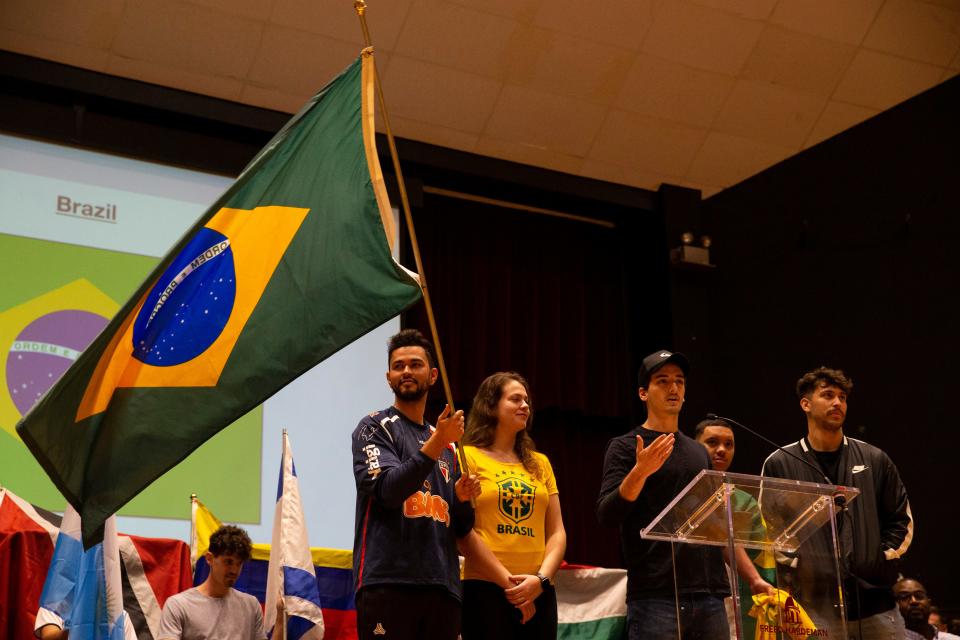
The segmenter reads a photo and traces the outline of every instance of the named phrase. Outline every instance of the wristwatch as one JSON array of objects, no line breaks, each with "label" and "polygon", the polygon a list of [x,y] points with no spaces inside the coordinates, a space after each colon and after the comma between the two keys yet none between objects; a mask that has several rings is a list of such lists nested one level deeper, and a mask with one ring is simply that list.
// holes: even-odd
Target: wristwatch
[{"label": "wristwatch", "polygon": [[539,572],[535,573],[536,577],[540,580],[542,589],[543,588],[550,584],[550,579],[546,576]]}]

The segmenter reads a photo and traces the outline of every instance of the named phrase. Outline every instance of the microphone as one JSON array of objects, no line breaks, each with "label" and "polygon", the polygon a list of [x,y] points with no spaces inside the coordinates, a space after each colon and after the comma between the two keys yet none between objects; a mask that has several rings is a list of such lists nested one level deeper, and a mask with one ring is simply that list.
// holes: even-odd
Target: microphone
[{"label": "microphone", "polygon": [[[788,451],[768,438],[754,430],[732,419],[712,413],[707,413],[706,417],[711,420],[721,420],[741,428],[774,447],[782,453],[795,459],[809,467],[829,485],[836,485],[820,469],[807,460]],[[842,509],[846,503],[846,497],[841,493],[837,493],[834,497],[835,504]]]}]

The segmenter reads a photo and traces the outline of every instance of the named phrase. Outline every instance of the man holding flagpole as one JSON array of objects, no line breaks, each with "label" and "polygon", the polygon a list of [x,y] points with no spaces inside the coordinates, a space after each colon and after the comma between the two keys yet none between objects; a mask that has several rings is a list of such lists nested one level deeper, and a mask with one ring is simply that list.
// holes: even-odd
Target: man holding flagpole
[{"label": "man holding flagpole", "polygon": [[471,533],[475,517],[469,499],[479,494],[479,479],[461,475],[454,444],[461,438],[464,428],[463,412],[446,407],[433,428],[424,418],[428,390],[439,377],[431,344],[416,330],[404,330],[389,339],[387,380],[396,397],[393,406],[363,417],[352,436],[353,463],[357,489],[356,528],[353,554],[358,638],[365,640],[381,637],[406,639],[455,640],[460,631],[461,595],[457,541]]}]

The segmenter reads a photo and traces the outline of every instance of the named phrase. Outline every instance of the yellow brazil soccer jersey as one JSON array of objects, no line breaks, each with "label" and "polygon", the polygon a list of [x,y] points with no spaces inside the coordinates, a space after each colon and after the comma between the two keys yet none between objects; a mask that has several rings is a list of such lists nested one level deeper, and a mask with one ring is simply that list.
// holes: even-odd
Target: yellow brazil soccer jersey
[{"label": "yellow brazil soccer jersey", "polygon": [[[528,472],[521,463],[503,463],[495,460],[476,447],[465,445],[464,450],[471,474],[477,474],[483,491],[477,500],[475,530],[496,556],[512,574],[533,574],[539,570],[545,550],[545,517],[550,495],[558,494],[554,473],[547,457],[539,453],[533,454],[541,470],[538,478]],[[464,579],[482,578],[471,565],[469,558],[464,565]]]}]

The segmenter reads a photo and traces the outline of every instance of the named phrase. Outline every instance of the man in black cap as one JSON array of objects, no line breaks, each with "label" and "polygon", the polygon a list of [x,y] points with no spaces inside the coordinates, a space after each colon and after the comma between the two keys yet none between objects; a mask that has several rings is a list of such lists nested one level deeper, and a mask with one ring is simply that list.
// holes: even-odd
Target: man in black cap
[{"label": "man in black cap", "polygon": [[664,640],[678,638],[677,620],[684,639],[727,640],[729,633],[723,598],[730,594],[722,552],[718,547],[688,544],[675,545],[676,567],[669,542],[642,540],[640,533],[684,488],[702,470],[710,468],[710,459],[704,446],[678,431],[678,420],[684,399],[689,363],[683,354],[660,350],[644,358],[638,377],[638,395],[646,405],[648,415],[645,423],[624,435],[613,439],[607,444],[597,515],[602,526],[620,526],[622,550],[628,570],[627,609],[629,639]]}]

